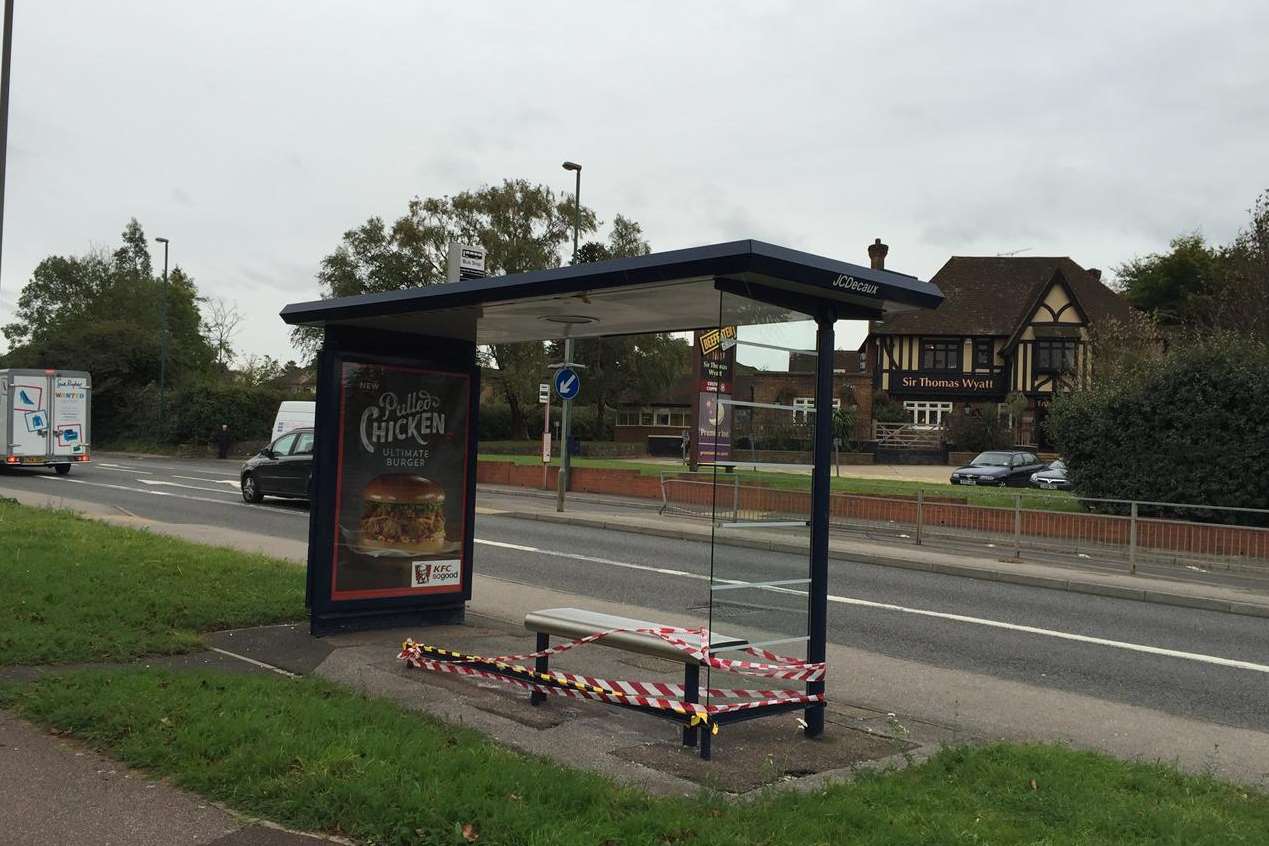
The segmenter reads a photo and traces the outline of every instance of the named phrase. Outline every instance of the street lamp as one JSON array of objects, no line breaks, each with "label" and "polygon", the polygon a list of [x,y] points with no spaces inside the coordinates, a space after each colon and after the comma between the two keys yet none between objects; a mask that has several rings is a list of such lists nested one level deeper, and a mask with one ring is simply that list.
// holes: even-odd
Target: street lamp
[{"label": "street lamp", "polygon": [[[569,448],[571,421],[571,400],[563,400],[561,418],[561,468],[557,483],[557,512],[563,512],[565,495],[568,485],[571,465]],[[577,261],[580,220],[580,182],[582,165],[571,161],[564,161],[562,167],[567,171],[572,171],[576,174],[573,250],[572,264],[576,265]],[[566,368],[572,365],[573,349],[573,340],[568,334],[569,328],[566,324],[563,352],[563,364]]]},{"label": "street lamp", "polygon": [[3,41],[0,50],[0,245],[3,239],[4,205],[5,184],[7,164],[7,148],[9,113],[12,43],[14,0],[5,0],[3,15]]},{"label": "street lamp", "polygon": [[164,428],[166,424],[165,411],[165,386],[167,351],[167,305],[168,283],[168,261],[169,239],[162,237],[156,237],[156,242],[163,244],[164,252],[163,287],[160,299],[160,318],[161,322],[160,341],[160,386],[159,409],[159,426]]},{"label": "street lamp", "polygon": [[575,197],[574,232],[573,247],[573,263],[576,264],[577,259],[580,218],[580,182],[582,167],[581,165],[570,161],[564,161],[562,167],[567,171],[572,171],[576,174]]}]

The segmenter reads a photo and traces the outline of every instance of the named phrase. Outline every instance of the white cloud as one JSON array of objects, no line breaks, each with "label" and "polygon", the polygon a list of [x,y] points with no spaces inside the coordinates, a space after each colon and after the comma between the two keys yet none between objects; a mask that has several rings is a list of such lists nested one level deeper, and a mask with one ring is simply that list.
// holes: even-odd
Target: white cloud
[{"label": "white cloud", "polygon": [[1031,254],[1068,254],[1085,265],[1107,268],[1197,226],[1219,241],[1233,234],[1265,180],[1264,139],[1269,136],[1268,3],[861,3],[761,2],[588,4],[251,2],[182,5],[179,12],[157,1],[110,4],[69,1],[19,6],[15,28],[9,174],[0,322],[7,320],[18,290],[41,257],[113,243],[129,216],[172,240],[172,255],[209,294],[239,302],[249,315],[238,341],[249,352],[289,356],[288,333],[275,314],[286,302],[315,296],[314,270],[343,232],[373,214],[395,217],[413,194],[438,195],[519,176],[571,190],[564,157],[585,163],[583,198],[608,220],[619,210],[641,222],[656,250],[750,236],[861,263],[874,236],[889,242],[892,267],[928,278],[948,256],[1031,248]]}]

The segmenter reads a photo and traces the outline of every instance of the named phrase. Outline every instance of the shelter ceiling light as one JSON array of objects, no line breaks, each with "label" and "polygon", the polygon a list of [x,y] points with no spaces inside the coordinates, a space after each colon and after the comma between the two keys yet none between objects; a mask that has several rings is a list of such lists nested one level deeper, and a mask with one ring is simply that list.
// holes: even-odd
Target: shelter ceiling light
[{"label": "shelter ceiling light", "polygon": [[541,319],[545,321],[559,324],[576,325],[588,324],[597,322],[597,318],[585,315],[569,314],[557,314],[555,315],[544,315]]}]

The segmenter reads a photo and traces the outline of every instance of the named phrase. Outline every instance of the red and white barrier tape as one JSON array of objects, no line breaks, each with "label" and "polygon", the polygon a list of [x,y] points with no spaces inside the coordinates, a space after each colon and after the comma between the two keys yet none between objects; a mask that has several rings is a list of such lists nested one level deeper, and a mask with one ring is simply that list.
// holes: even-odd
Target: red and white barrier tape
[{"label": "red and white barrier tape", "polygon": [[[749,648],[748,653],[772,663],[764,663],[713,658],[700,646],[674,636],[678,634],[699,634],[702,643],[708,642],[708,630],[658,627],[643,629],[611,629],[531,653],[490,658],[459,653],[406,640],[398,657],[415,668],[495,680],[540,693],[567,696],[674,712],[690,719],[691,725],[708,722],[711,716],[778,705],[823,703],[825,696],[783,689],[706,688],[697,692],[709,698],[741,699],[746,701],[704,705],[686,701],[686,687],[677,683],[612,680],[557,671],[541,672],[513,662],[556,654],[619,632],[639,633],[659,637],[690,657],[714,668],[743,675],[809,681],[823,679],[824,664],[783,657],[765,650]],[[537,680],[532,682],[508,676],[506,672],[518,673]],[[494,669],[482,669],[472,664],[483,664]],[[442,657],[429,659],[428,654]]]},{"label": "red and white barrier tape", "polygon": [[[689,656],[712,668],[744,675],[808,682],[822,680],[826,667],[822,662],[812,663],[796,658],[781,656],[766,650],[748,646],[744,651],[762,659],[767,663],[717,658],[709,654],[708,649],[702,645],[710,642],[710,633],[706,628],[658,627],[643,628],[615,628],[592,634],[535,652],[497,657],[488,660],[506,662],[523,661],[560,654],[581,645],[595,642],[618,633],[642,634],[657,637]],[[684,634],[696,635],[698,639],[694,642],[675,636]]]},{"label": "red and white barrier tape", "polygon": [[[627,704],[659,710],[669,710],[684,716],[691,716],[691,725],[708,722],[708,716],[789,703],[813,704],[825,701],[823,694],[808,695],[792,691],[773,691],[774,696],[745,702],[704,705],[684,702],[672,696],[631,695],[612,690],[608,692],[561,687],[524,681],[497,672],[477,669],[466,664],[412,657],[405,659],[408,664],[420,669],[457,674],[502,682],[522,689],[540,693],[596,700],[616,704]],[[621,685],[621,682],[604,681],[605,685]]]}]

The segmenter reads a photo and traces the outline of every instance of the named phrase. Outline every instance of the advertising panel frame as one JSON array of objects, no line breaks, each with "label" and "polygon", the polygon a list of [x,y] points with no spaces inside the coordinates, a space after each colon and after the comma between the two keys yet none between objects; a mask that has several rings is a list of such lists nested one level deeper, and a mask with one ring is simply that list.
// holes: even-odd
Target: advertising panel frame
[{"label": "advertising panel frame", "polygon": [[[475,510],[476,452],[480,376],[474,344],[450,339],[432,339],[340,327],[328,328],[319,358],[313,477],[313,500],[311,504],[306,602],[310,610],[310,629],[315,636],[346,630],[460,621],[472,592],[472,565]],[[341,547],[347,546],[339,520],[343,459],[340,448],[360,448],[358,444],[347,444],[344,434],[345,393],[343,387],[345,366],[350,364],[384,368],[393,372],[452,376],[466,381],[465,435],[463,446],[461,489],[446,489],[446,497],[456,494],[463,499],[457,509],[462,521],[461,542],[456,552],[460,557],[460,588],[393,587],[382,590],[341,590],[337,581]]]}]

